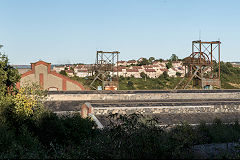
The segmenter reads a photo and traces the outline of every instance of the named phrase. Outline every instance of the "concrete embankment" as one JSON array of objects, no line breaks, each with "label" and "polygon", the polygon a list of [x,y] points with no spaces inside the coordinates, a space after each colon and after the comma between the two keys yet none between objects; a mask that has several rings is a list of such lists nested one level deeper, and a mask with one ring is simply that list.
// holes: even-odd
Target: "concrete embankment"
[{"label": "concrete embankment", "polygon": [[[147,91],[141,90],[134,91],[55,91],[49,92],[47,99],[46,106],[55,111],[80,111],[81,107],[85,102],[96,103],[112,103],[113,105],[116,103],[122,102],[126,104],[129,103],[133,105],[135,104],[141,107],[141,103],[149,102],[149,106],[164,105],[176,106],[183,105],[191,105],[192,101],[195,101],[194,105],[201,105],[205,101],[215,101],[216,103],[221,100],[236,100],[240,99],[240,90],[173,90],[175,91],[155,90]],[[198,104],[196,104],[196,100],[198,100]]]},{"label": "concrete embankment", "polygon": [[[178,124],[184,121],[194,124],[203,121],[211,123],[216,118],[222,119],[225,122],[232,122],[236,120],[240,120],[240,90],[188,90],[166,91],[157,91],[152,91],[85,91],[63,92],[50,92],[46,104],[49,108],[58,113],[63,113],[67,111],[77,111],[82,113],[80,114],[90,114],[96,116],[102,123],[107,124],[106,119],[107,115],[114,113],[124,114],[139,113],[153,117],[158,118],[160,124]],[[90,102],[88,107],[83,107],[85,102]]]},{"label": "concrete embankment", "polygon": [[154,90],[150,91],[67,91],[55,91],[49,92],[48,97],[48,101],[91,101],[95,100],[108,101],[112,101],[117,100],[115,101],[138,100],[154,100],[175,99],[225,99],[227,98],[232,99],[236,99],[240,98],[240,90],[185,90],[167,91],[157,90]]}]

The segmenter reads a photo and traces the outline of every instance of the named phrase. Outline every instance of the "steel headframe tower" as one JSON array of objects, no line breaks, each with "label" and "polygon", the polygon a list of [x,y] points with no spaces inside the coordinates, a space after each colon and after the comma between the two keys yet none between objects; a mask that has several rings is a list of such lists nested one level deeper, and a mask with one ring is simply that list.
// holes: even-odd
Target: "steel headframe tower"
[{"label": "steel headframe tower", "polygon": [[[220,72],[220,46],[221,42],[219,41],[204,42],[200,40],[196,41],[192,41],[192,54],[188,57],[184,58],[183,63],[184,68],[185,66],[185,78],[188,78],[187,79],[186,83],[182,85],[182,89],[186,89],[188,85],[189,85],[192,81],[194,86],[201,86],[201,88],[203,88],[207,86],[216,86],[221,89]],[[181,80],[179,84],[174,88],[176,89],[182,83],[184,79]]]},{"label": "steel headframe tower", "polygon": [[121,53],[117,51],[109,52],[97,51],[96,56],[96,62],[94,66],[93,67],[94,79],[89,86],[96,90],[98,88],[94,87],[94,84],[98,78],[102,83],[102,89],[105,90],[115,90],[119,88],[118,79],[118,65],[119,53]]}]

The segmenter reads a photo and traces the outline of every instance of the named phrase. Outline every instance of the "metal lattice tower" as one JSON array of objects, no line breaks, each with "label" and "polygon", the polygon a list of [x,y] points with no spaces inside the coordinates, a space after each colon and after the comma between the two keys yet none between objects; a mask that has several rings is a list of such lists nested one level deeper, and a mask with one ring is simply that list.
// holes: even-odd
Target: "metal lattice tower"
[{"label": "metal lattice tower", "polygon": [[102,83],[102,88],[103,90],[108,88],[108,89],[112,90],[115,88],[119,89],[118,78],[118,63],[119,53],[121,53],[117,51],[109,52],[97,51],[96,58],[96,62],[94,66],[93,67],[94,78],[90,85],[90,87],[91,87],[96,90],[98,88],[94,87],[94,85],[97,80],[100,80]]},{"label": "metal lattice tower", "polygon": [[[221,88],[220,73],[220,47],[221,41],[204,42],[200,40],[198,41],[193,41],[192,44],[192,54],[188,57],[184,58],[183,63],[183,65],[185,69],[185,78],[180,81],[179,84],[174,88],[176,89],[180,87],[182,89],[186,89],[189,85],[191,81],[193,85],[194,86],[201,86],[199,87],[203,88],[206,86],[216,86],[220,88]],[[187,78],[187,82],[183,83],[186,77]]]}]

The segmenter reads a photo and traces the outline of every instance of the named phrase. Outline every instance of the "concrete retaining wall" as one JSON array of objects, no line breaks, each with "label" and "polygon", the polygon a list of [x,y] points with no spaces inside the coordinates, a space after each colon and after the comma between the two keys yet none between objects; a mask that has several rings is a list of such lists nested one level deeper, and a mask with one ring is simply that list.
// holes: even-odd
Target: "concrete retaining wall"
[{"label": "concrete retaining wall", "polygon": [[83,100],[87,101],[92,100],[99,100],[106,101],[111,100],[111,101],[115,100],[117,101],[126,100],[124,101],[131,100],[142,100],[146,99],[150,100],[173,99],[224,99],[228,98],[235,99],[239,99],[240,97],[240,92],[230,92],[210,93],[133,93],[129,94],[129,93],[118,94],[114,93],[115,94],[108,93],[110,94],[98,93],[100,94],[95,93],[91,94],[87,93],[81,93],[81,92],[77,94],[60,94],[62,93],[56,94],[49,94],[47,100],[50,101],[78,101]]}]

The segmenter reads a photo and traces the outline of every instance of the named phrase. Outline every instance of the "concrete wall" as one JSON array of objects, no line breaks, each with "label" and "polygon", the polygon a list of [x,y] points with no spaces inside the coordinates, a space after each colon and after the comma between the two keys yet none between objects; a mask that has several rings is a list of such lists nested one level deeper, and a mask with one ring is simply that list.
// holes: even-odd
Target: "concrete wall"
[{"label": "concrete wall", "polygon": [[97,93],[93,93],[89,92],[89,93],[84,92],[80,92],[76,94],[71,93],[67,94],[63,93],[55,94],[49,94],[48,96],[48,100],[51,101],[76,101],[83,100],[87,101],[92,100],[114,101],[134,100],[145,100],[143,99],[151,100],[155,100],[176,99],[229,99],[227,98],[236,99],[240,99],[240,92],[211,93],[138,93],[114,94],[108,93],[110,94]]},{"label": "concrete wall", "polygon": [[[104,125],[108,123],[106,119],[107,115],[116,113],[121,114],[125,114],[140,113],[144,115],[148,115],[160,118],[160,124],[178,124],[182,121],[186,121],[192,124],[198,123],[201,121],[213,122],[214,118],[219,118],[224,120],[224,122],[233,122],[237,119],[240,120],[240,90],[211,90],[213,91],[205,90],[179,90],[175,91],[93,91],[49,92],[47,104],[49,108],[58,113],[65,113],[71,111],[81,112],[82,116],[85,117],[93,115]],[[84,104],[89,101],[88,105]]]}]

